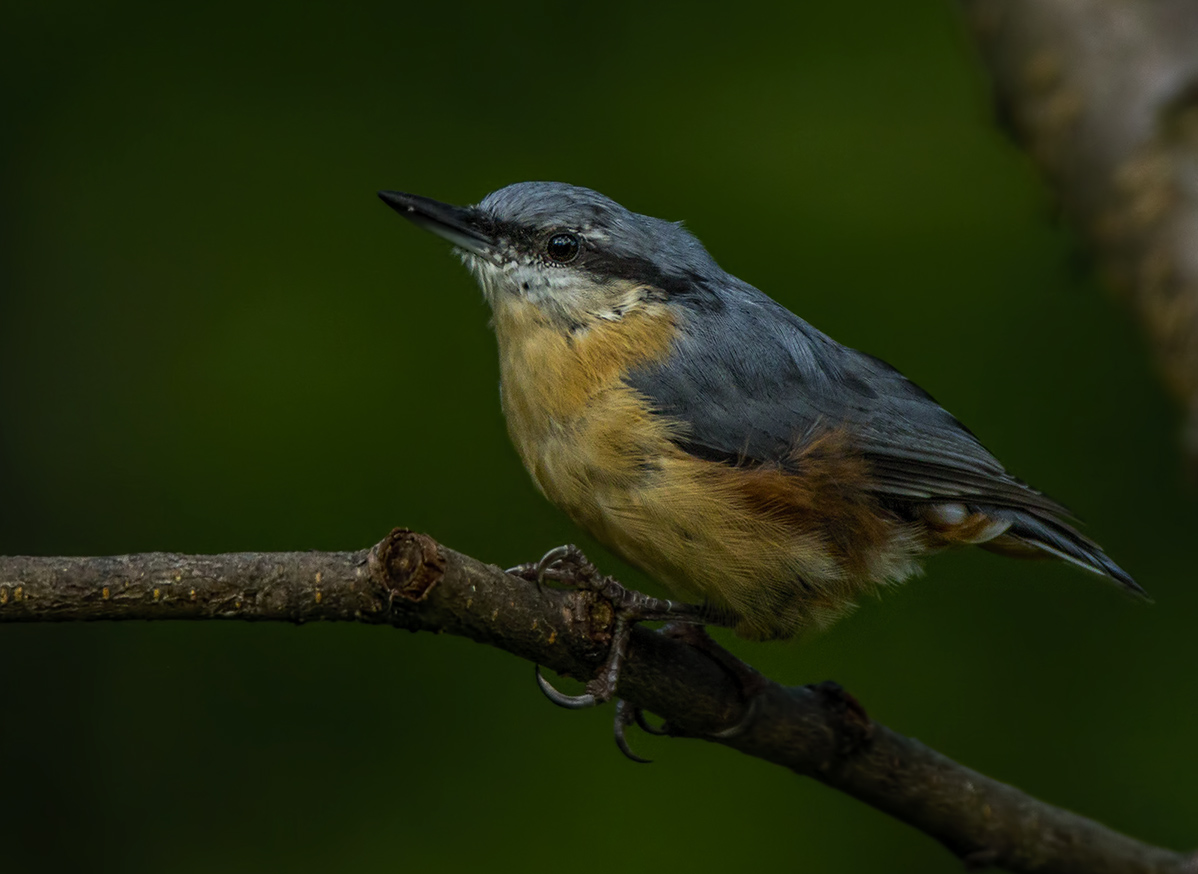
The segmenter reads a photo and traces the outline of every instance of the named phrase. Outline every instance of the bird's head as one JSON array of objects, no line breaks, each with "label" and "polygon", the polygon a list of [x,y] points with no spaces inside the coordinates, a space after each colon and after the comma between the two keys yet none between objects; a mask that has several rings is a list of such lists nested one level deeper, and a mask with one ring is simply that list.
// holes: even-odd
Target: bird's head
[{"label": "bird's head", "polygon": [[510,185],[487,196],[476,206],[456,207],[423,197],[394,191],[379,192],[383,200],[410,221],[452,242],[478,281],[490,305],[496,309],[518,299],[535,305],[549,318],[569,328],[583,327],[597,320],[618,320],[646,301],[678,299],[702,293],[706,284],[723,273],[699,241],[679,224],[631,212],[614,201],[590,189],[554,182],[529,182]]}]

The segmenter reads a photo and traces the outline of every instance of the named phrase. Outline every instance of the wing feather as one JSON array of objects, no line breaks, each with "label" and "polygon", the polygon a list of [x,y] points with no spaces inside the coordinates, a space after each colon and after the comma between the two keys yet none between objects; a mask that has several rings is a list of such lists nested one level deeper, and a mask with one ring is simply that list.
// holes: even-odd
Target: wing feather
[{"label": "wing feather", "polygon": [[853,446],[870,462],[875,491],[886,498],[911,502],[961,501],[1029,510],[1052,516],[1069,516],[1064,507],[1012,476],[966,427],[944,410],[931,396],[883,361],[839,344],[756,290],[740,281],[721,309],[680,321],[680,334],[668,359],[630,373],[628,383],[647,397],[655,410],[680,422],[685,433],[679,444],[692,454],[736,462],[785,463],[797,444],[825,429],[847,428]]}]

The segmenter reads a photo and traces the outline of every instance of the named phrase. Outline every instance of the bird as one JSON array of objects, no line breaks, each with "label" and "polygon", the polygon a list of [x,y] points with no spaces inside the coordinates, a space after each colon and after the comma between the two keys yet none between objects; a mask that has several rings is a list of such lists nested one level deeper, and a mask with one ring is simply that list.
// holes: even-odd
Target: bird
[{"label": "bird", "polygon": [[498,347],[502,405],[510,437],[540,493],[599,541],[672,591],[702,604],[702,615],[751,640],[788,638],[809,627],[827,625],[867,593],[918,574],[922,557],[949,547],[973,545],[1010,556],[1057,558],[1143,594],[1136,581],[1078,529],[1066,508],[1008,472],[969,430],[912,381],[881,359],[840,344],[753,286],[723,270],[700,241],[681,224],[633,212],[596,191],[560,182],[521,182],[499,189],[469,207],[392,190],[378,195],[405,219],[451,242],[489,303]]}]

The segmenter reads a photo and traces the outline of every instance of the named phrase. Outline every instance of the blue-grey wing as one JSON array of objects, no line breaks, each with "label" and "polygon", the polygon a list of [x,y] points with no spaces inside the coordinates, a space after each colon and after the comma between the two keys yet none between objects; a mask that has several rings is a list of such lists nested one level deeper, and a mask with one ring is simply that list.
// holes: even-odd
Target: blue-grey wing
[{"label": "blue-grey wing", "polygon": [[916,385],[883,361],[840,345],[752,287],[741,282],[699,311],[681,307],[680,332],[668,359],[630,373],[628,383],[648,398],[654,410],[682,423],[681,445],[690,453],[714,460],[783,463],[803,440],[827,430],[844,429],[854,450],[868,460],[873,488],[880,496],[901,502],[959,501],[1038,511],[1054,516],[1067,515],[1063,507],[1010,475],[971,433]]}]

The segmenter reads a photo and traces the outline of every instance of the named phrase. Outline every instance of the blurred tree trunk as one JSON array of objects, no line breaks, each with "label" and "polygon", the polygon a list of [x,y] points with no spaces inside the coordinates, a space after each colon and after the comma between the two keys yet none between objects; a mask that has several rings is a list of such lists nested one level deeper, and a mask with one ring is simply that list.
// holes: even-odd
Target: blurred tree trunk
[{"label": "blurred tree trunk", "polygon": [[1192,472],[1198,472],[1198,0],[964,0],[964,7],[991,76],[1001,114],[1055,188],[1064,210],[1093,245],[1104,273],[1129,298],[1145,328],[1168,387],[1182,403],[1185,416],[1184,447]]}]

